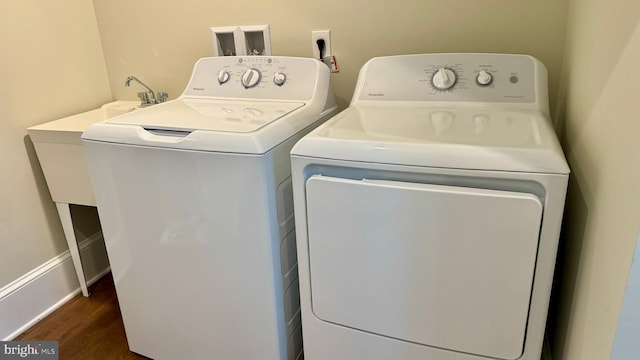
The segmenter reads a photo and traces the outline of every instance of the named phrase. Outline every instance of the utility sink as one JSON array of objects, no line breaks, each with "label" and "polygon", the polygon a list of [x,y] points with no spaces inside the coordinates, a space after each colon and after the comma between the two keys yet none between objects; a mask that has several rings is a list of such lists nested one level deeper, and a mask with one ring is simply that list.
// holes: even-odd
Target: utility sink
[{"label": "utility sink", "polygon": [[[141,103],[135,101],[114,101],[96,109],[56,120],[28,128],[28,133],[33,143],[52,198],[55,203],[62,225],[81,290],[84,296],[89,296],[87,284],[72,220],[70,204],[96,206],[83,147],[81,141],[81,136],[85,129],[94,123],[138,109]],[[92,263],[100,268],[106,267],[108,263],[106,254],[90,253],[94,255]]]},{"label": "utility sink", "polygon": [[53,201],[57,203],[77,204],[81,205],[96,206],[81,140],[81,136],[85,129],[93,123],[136,110],[140,108],[140,101],[115,101],[104,105],[99,108],[35,126],[28,128],[28,133],[33,143]]},{"label": "utility sink", "polygon": [[102,120],[106,119],[126,113],[136,110],[140,108],[140,101],[117,101],[109,103],[104,105],[100,108],[103,113],[103,119]]}]

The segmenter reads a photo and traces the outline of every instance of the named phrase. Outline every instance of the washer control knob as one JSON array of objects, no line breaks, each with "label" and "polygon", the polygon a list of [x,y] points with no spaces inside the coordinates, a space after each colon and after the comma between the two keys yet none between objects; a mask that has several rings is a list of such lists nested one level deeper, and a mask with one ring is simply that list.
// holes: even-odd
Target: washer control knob
[{"label": "washer control knob", "polygon": [[242,85],[246,88],[251,88],[257,85],[260,81],[262,76],[259,70],[255,69],[247,69],[243,74],[241,78]]},{"label": "washer control knob", "polygon": [[230,74],[229,72],[225,70],[221,70],[218,74],[218,80],[219,84],[223,84],[227,82],[230,78]]},{"label": "washer control knob", "polygon": [[287,78],[285,73],[280,72],[276,72],[274,75],[273,80],[274,84],[278,85],[276,86],[281,86],[285,83]]},{"label": "washer control knob", "polygon": [[446,90],[452,88],[455,84],[457,79],[456,75],[454,71],[448,68],[442,67],[437,70],[434,74],[432,78],[432,83],[435,88],[439,90]]},{"label": "washer control knob", "polygon": [[493,79],[492,74],[484,70],[481,70],[478,74],[476,78],[476,81],[478,85],[483,86],[487,86],[491,84]]}]

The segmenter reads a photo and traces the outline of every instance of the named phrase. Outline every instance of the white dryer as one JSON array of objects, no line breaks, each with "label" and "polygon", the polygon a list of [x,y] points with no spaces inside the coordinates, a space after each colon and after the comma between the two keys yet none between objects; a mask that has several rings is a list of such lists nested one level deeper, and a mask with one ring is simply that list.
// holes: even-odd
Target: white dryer
[{"label": "white dryer", "polygon": [[429,54],[373,58],[362,67],[351,106],[300,140],[291,151],[305,354],[306,360],[423,360],[540,359],[569,170],[549,118],[546,68],[531,56],[488,54]]},{"label": "white dryer", "polygon": [[198,60],[184,94],[177,99],[94,124],[82,136],[111,267],[130,350],[154,359],[228,359],[293,360],[299,357],[302,349],[291,178],[289,152],[294,143],[310,130],[336,113],[335,99],[329,85],[329,72],[325,65],[313,59],[278,57],[217,57]]}]

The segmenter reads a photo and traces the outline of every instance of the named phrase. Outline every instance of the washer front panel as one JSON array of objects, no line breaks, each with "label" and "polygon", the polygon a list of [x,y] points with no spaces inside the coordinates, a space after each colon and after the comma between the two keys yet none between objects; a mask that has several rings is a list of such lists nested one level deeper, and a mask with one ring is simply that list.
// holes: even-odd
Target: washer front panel
[{"label": "washer front panel", "polygon": [[523,352],[543,206],[536,196],[525,193],[379,180],[352,180],[323,176],[313,176],[306,181],[306,200],[312,311],[318,319],[345,327],[427,346],[500,359],[517,359]]}]

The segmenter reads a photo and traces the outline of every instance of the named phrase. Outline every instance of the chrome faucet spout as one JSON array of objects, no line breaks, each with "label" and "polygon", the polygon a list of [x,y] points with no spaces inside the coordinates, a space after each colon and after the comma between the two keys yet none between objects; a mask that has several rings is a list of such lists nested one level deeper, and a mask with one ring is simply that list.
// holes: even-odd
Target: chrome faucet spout
[{"label": "chrome faucet spout", "polygon": [[[146,105],[150,105],[158,103],[157,102],[155,95],[155,93],[152,89],[137,78],[134,76],[128,76],[125,82],[125,87],[129,87],[131,82],[131,81],[135,81],[147,90],[147,92],[151,94],[151,97]],[[143,106],[146,104],[142,104]]]}]

